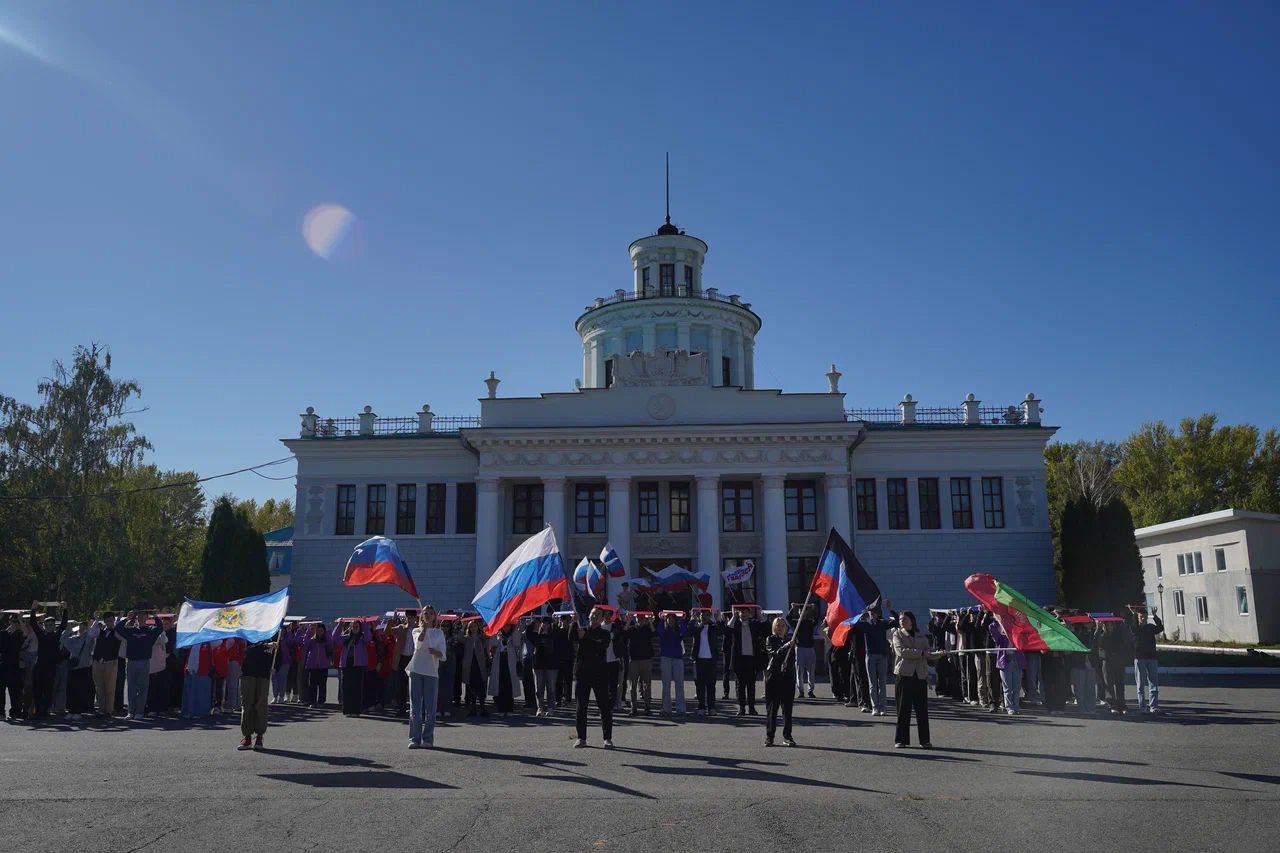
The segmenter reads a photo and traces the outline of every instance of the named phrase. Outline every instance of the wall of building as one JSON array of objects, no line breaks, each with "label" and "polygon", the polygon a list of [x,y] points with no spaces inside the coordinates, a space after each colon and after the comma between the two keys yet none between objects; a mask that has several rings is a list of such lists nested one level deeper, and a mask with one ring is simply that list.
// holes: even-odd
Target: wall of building
[{"label": "wall of building", "polygon": [[1280,521],[1245,519],[1244,528],[1247,545],[1252,598],[1250,604],[1255,620],[1259,644],[1280,644]]}]

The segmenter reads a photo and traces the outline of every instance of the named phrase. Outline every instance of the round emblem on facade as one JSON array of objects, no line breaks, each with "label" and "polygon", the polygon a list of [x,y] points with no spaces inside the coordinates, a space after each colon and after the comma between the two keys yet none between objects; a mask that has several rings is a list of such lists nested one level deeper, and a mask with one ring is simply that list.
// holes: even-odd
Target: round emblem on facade
[{"label": "round emblem on facade", "polygon": [[669,395],[663,394],[657,394],[650,398],[647,404],[646,409],[649,416],[657,420],[664,420],[668,419],[674,415],[676,408],[676,403]]}]

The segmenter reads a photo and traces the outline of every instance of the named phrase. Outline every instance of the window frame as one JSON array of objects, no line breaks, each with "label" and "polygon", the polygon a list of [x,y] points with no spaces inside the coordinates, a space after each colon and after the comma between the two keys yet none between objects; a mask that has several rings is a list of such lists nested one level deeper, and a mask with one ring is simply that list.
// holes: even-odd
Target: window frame
[{"label": "window frame", "polygon": [[337,484],[336,489],[335,535],[355,535],[356,486],[352,484]]},{"label": "window frame", "polygon": [[[431,535],[441,535],[446,533],[446,523],[447,487],[445,483],[426,483],[424,534]],[[437,523],[433,524],[434,519]]]},{"label": "window frame", "polygon": [[1161,557],[1158,556],[1154,558],[1154,563],[1155,575],[1157,579],[1163,578],[1162,563]]},{"label": "window frame", "polygon": [[1248,600],[1248,590],[1246,585],[1235,585],[1237,610],[1238,615],[1246,617],[1250,615]]},{"label": "window frame", "polygon": [[877,486],[875,478],[855,478],[855,521],[857,530],[878,530],[877,493]]},{"label": "window frame", "polygon": [[675,263],[659,263],[659,296],[675,296]]},{"label": "window frame", "polygon": [[686,295],[692,294],[694,291],[694,271],[692,266],[688,264],[684,264],[684,285],[686,289]]},{"label": "window frame", "polygon": [[784,508],[786,532],[810,532],[818,530],[816,480],[795,480],[784,482]]},{"label": "window frame", "polygon": [[721,363],[722,383],[723,387],[733,387],[732,374],[732,365],[731,358],[726,355],[722,355]]},{"label": "window frame", "polygon": [[983,508],[984,514],[984,529],[1005,529],[1005,518],[1003,488],[1003,477],[982,477]]},{"label": "window frame", "polygon": [[1208,602],[1208,595],[1194,595],[1197,612],[1197,620],[1198,624],[1210,624],[1210,618]]},{"label": "window frame", "polygon": [[542,529],[545,516],[543,487],[541,483],[517,483],[512,485],[512,534],[531,535],[538,532]]},{"label": "window frame", "polygon": [[[910,530],[910,518],[909,489],[908,478],[886,478],[886,494],[888,522],[888,530]],[[895,488],[901,490],[895,495]]]},{"label": "window frame", "polygon": [[1215,567],[1217,572],[1227,572],[1226,551],[1225,547],[1214,547],[1215,557]]},{"label": "window frame", "polygon": [[397,485],[396,502],[396,535],[416,535],[416,529],[417,485],[410,483],[401,483]]},{"label": "window frame", "polygon": [[651,284],[650,266],[641,267],[641,293],[646,296],[648,295]]},{"label": "window frame", "polygon": [[[788,602],[803,602],[808,592],[809,586],[818,564],[818,558],[814,556],[788,556],[787,561],[787,578]],[[811,600],[818,605],[818,612],[820,616],[824,608],[816,596]]]},{"label": "window frame", "polygon": [[636,528],[638,533],[660,533],[660,484],[656,481],[639,481],[637,485],[637,513]]},{"label": "window frame", "polygon": [[1202,555],[1201,551],[1197,550],[1197,551],[1192,552],[1194,558],[1195,570],[1195,574],[1204,574]]},{"label": "window frame", "polygon": [[721,532],[732,533],[740,532],[751,533],[755,532],[754,491],[754,482],[747,480],[722,481],[720,490],[721,510]]},{"label": "window frame", "polygon": [[961,530],[973,529],[973,514],[971,477],[951,477],[950,482],[952,522],[952,529]]},{"label": "window frame", "polygon": [[1185,598],[1184,591],[1180,589],[1173,590],[1174,604],[1174,610],[1175,616],[1186,617]]},{"label": "window frame", "polygon": [[600,483],[577,483],[575,487],[575,533],[582,534],[607,533],[607,485]]},{"label": "window frame", "polygon": [[474,481],[456,483],[455,491],[455,535],[474,535],[476,531],[477,499],[477,487]]},{"label": "window frame", "polygon": [[687,533],[691,531],[691,484],[687,481],[677,481],[668,483],[668,524],[670,533]]},{"label": "window frame", "polygon": [[[365,536],[378,535],[385,535],[386,527],[386,484],[368,484],[366,488],[366,507]],[[375,505],[378,509],[378,514],[374,513]],[[375,495],[380,495],[376,500]]]},{"label": "window frame", "polygon": [[[938,477],[930,477],[917,479],[917,491],[919,506],[919,519],[920,529],[936,530],[941,528],[940,491],[940,483]],[[931,484],[932,492],[930,496],[932,505],[926,510],[926,492],[923,486],[927,483]]]}]

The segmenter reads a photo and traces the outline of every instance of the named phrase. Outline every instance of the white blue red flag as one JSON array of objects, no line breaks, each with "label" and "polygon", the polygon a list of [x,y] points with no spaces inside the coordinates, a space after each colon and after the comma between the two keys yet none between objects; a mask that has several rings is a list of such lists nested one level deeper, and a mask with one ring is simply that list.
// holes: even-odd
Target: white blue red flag
[{"label": "white blue red flag", "polygon": [[832,527],[811,585],[812,593],[829,604],[825,621],[831,633],[833,645],[842,646],[849,630],[868,608],[879,602],[880,591],[840,534]]},{"label": "white blue red flag", "polygon": [[349,559],[344,572],[343,585],[352,586],[371,584],[389,584],[397,586],[415,598],[420,597],[407,563],[400,553],[394,541],[385,537],[375,536],[359,544]]},{"label": "white blue red flag", "polygon": [[176,649],[236,637],[252,644],[269,640],[276,635],[287,612],[290,588],[287,586],[275,592],[249,597],[226,603],[215,603],[186,600],[179,611],[176,629]]},{"label": "white blue red flag", "polygon": [[574,570],[573,575],[574,584],[586,595],[593,599],[600,599],[606,579],[604,573],[595,562],[589,558],[584,557]]},{"label": "white blue red flag", "polygon": [[676,591],[688,586],[696,587],[704,591],[708,588],[711,576],[707,573],[697,573],[672,563],[665,568],[653,573],[653,580],[663,589],[669,591]]},{"label": "white blue red flag", "polygon": [[576,601],[552,528],[548,526],[542,531],[528,538],[504,560],[474,598],[472,604],[486,623],[485,633],[491,636],[517,621],[519,617],[554,599]]},{"label": "white blue red flag", "polygon": [[618,578],[626,576],[626,571],[620,558],[616,551],[610,543],[606,542],[599,557],[600,562],[604,565],[609,577]]}]

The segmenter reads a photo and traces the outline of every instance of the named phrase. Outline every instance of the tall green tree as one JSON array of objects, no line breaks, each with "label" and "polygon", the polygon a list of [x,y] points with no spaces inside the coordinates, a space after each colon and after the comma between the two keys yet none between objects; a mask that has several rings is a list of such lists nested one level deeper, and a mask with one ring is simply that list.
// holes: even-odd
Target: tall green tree
[{"label": "tall green tree", "polygon": [[246,512],[255,528],[263,534],[268,532],[292,525],[295,519],[294,508],[290,499],[277,500],[273,498],[269,498],[260,505],[253,499],[247,499],[236,501],[237,508],[242,509]]},{"label": "tall green tree", "polygon": [[247,512],[234,504],[231,498],[224,495],[215,502],[208,526],[200,562],[201,598],[206,601],[223,602],[268,591],[270,585],[266,551],[262,535],[254,526]]},{"label": "tall green tree", "polygon": [[1126,505],[1117,497],[1100,507],[1086,497],[1081,496],[1069,501],[1063,510],[1061,518],[1062,589],[1064,604],[1085,610],[1121,612],[1126,605],[1141,603],[1143,582],[1140,556],[1133,535],[1133,522]]},{"label": "tall green tree", "polygon": [[1059,600],[1064,600],[1063,523],[1067,507],[1071,502],[1082,499],[1097,511],[1120,496],[1120,489],[1113,476],[1120,457],[1120,446],[1112,442],[1094,441],[1079,441],[1072,443],[1054,443],[1046,447],[1045,456],[1049,516],[1052,534],[1054,566]]}]

